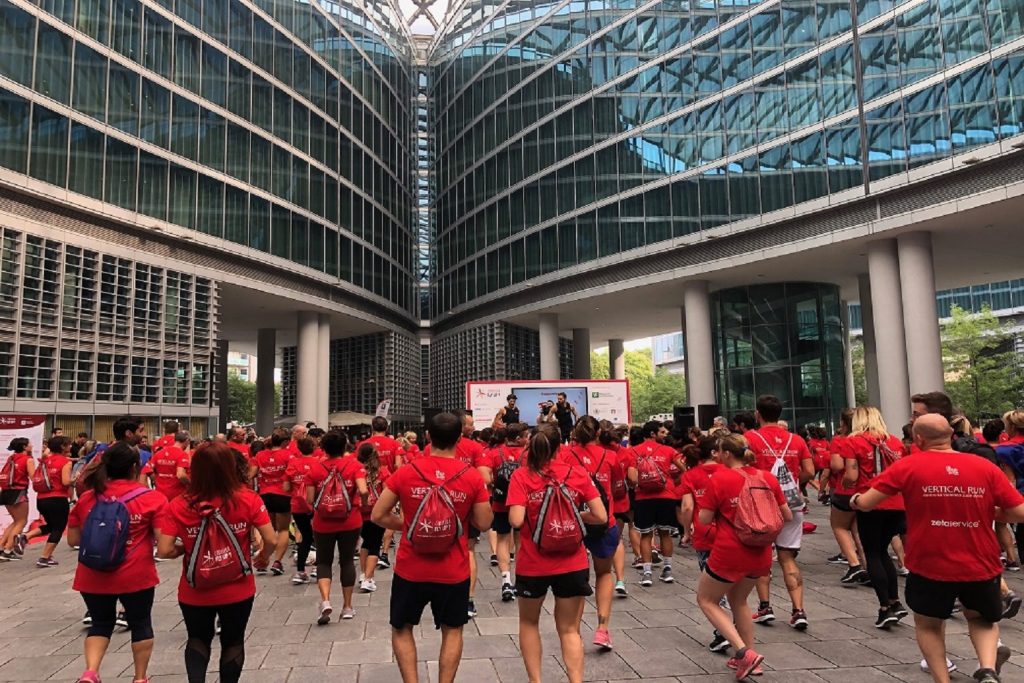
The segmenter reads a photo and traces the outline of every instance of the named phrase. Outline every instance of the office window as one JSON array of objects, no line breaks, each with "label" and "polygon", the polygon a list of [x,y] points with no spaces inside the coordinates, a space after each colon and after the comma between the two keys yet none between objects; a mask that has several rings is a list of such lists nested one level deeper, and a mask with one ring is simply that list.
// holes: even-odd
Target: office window
[{"label": "office window", "polygon": [[55,375],[55,349],[23,343],[20,347],[18,362],[17,398],[52,400],[54,395]]},{"label": "office window", "polygon": [[68,146],[69,122],[67,118],[37,104],[33,107],[32,124],[32,141],[29,174],[38,179],[61,187],[65,185],[68,160]]},{"label": "office window", "polygon": [[[45,24],[40,24],[37,40],[35,90],[63,104],[68,104],[70,97],[72,65],[72,41],[69,36]],[[0,54],[5,54],[5,48]]]},{"label": "office window", "polygon": [[6,168],[19,173],[25,173],[27,166],[27,154],[30,122],[28,102],[22,98],[6,91],[0,89],[0,165]]}]

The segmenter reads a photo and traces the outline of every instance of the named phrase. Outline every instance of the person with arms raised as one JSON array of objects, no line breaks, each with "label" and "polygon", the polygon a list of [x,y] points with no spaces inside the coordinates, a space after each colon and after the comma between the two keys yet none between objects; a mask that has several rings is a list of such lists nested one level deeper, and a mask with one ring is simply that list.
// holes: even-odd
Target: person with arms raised
[{"label": "person with arms raised", "polygon": [[913,429],[915,455],[901,459],[875,478],[867,492],[852,495],[851,506],[858,511],[873,510],[890,497],[903,494],[907,519],[906,566],[910,572],[905,589],[906,604],[914,611],[917,641],[935,683],[949,683],[945,641],[945,620],[950,618],[956,601],[960,601],[980,667],[973,676],[978,683],[999,683],[999,670],[1010,654],[1009,648],[1000,647],[998,623],[1002,617],[1000,548],[993,529],[993,521],[1024,522],[1024,499],[995,465],[972,455],[952,450],[953,431],[943,414],[917,415]]},{"label": "person with arms raised", "polygon": [[[455,413],[439,413],[429,423],[430,450],[414,462],[402,467],[389,478],[372,511],[371,521],[387,529],[403,532],[396,559],[390,605],[393,650],[404,683],[418,683],[417,657],[414,629],[420,622],[424,608],[430,604],[435,627],[442,631],[439,658],[439,683],[453,683],[463,650],[463,629],[469,618],[466,608],[469,597],[470,569],[466,526],[482,531],[489,528],[493,517],[487,490],[480,472],[457,457],[458,444],[463,440],[463,421]],[[395,505],[401,503],[401,517],[393,514]]]}]

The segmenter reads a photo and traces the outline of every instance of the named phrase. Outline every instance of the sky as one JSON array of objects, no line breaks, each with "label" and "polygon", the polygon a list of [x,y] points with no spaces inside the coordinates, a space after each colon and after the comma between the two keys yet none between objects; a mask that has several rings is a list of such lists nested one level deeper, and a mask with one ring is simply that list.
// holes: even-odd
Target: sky
[{"label": "sky", "polygon": [[[411,29],[414,34],[433,34],[434,30],[429,21],[421,17],[412,24]],[[444,16],[446,9],[449,4],[449,0],[437,0],[433,3],[432,12],[440,24]],[[409,16],[415,11],[416,5],[412,0],[398,0],[398,4],[405,17]]]}]

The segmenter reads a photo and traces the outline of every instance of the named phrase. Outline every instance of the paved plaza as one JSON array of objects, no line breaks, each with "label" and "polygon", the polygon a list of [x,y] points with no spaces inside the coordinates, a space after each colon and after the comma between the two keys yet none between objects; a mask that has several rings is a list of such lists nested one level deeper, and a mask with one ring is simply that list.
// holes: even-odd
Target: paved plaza
[{"label": "paved plaza", "polygon": [[[757,627],[758,650],[766,656],[766,674],[759,680],[839,683],[926,682],[931,679],[919,669],[919,656],[911,626],[900,626],[887,633],[873,628],[876,606],[872,590],[838,584],[843,569],[824,563],[836,546],[827,528],[826,510],[815,505],[809,519],[819,524],[819,531],[806,537],[802,557],[811,629],[801,634],[780,622],[788,616],[788,600],[779,578],[773,586],[773,604],[781,621],[771,627]],[[356,619],[320,627],[313,625],[317,600],[315,586],[292,586],[290,576],[257,578],[259,591],[249,629],[245,681],[275,683],[392,683],[400,680],[392,657],[387,619],[391,571],[378,572],[378,593],[355,596]],[[639,588],[634,570],[629,570],[630,597],[615,600],[612,621],[615,651],[601,654],[589,644],[597,617],[590,603],[584,619],[587,681],[725,683],[736,679],[725,667],[725,657],[706,650],[711,630],[695,605],[696,562],[692,551],[686,550],[674,557],[677,584]],[[68,548],[58,550],[59,568],[35,569],[40,545],[28,548],[25,561],[0,565],[0,681],[75,680],[82,669],[83,603],[70,586],[75,559]],[[481,574],[476,603],[480,615],[467,626],[464,656],[457,680],[477,683],[526,681],[525,671],[517,649],[517,613],[515,603],[503,604],[499,597],[500,576],[481,553]],[[155,610],[156,649],[150,669],[154,683],[184,682],[182,652],[185,636],[175,594],[181,561],[161,563]],[[975,667],[963,618],[949,622],[950,657],[962,665],[954,680],[967,681]],[[1024,682],[1024,631],[1019,620],[1004,625],[1002,640],[1016,652],[1003,672],[1004,683]],[[101,672],[105,681],[131,680],[128,634],[116,634]],[[545,681],[565,681],[551,617],[544,618]],[[436,681],[436,657],[439,635],[430,628],[417,632],[423,681]],[[1024,589],[1023,577],[1010,576],[1016,590]],[[340,586],[334,604],[340,613]],[[214,671],[207,680],[218,680]]]}]

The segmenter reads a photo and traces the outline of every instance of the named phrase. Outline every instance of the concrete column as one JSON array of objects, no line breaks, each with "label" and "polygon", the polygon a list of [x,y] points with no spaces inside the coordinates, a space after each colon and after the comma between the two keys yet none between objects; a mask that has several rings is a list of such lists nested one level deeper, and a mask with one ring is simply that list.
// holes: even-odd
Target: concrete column
[{"label": "concrete column", "polygon": [[560,380],[560,365],[558,315],[551,313],[541,313],[539,317],[539,343],[541,380]]},{"label": "concrete column", "polygon": [[848,408],[856,405],[856,391],[854,380],[851,347],[850,327],[851,321],[849,303],[841,300],[842,330],[843,338],[846,391],[846,404]]},{"label": "concrete column", "polygon": [[875,336],[880,402],[879,407],[890,431],[897,434],[910,415],[907,348],[905,344],[904,315],[901,293],[900,272],[896,241],[891,238],[868,243],[868,265],[871,288],[871,300],[874,320],[882,321],[884,334]]},{"label": "concrete column", "polygon": [[689,397],[691,396],[690,381],[690,376],[689,355],[687,349],[687,334],[685,309],[680,309],[682,339],[682,343],[684,374],[684,385],[686,397],[686,403],[690,405]]},{"label": "concrete column", "polygon": [[257,344],[256,411],[256,432],[261,435],[267,435],[273,432],[275,412],[274,374],[276,361],[276,330],[272,328],[263,328],[258,330]]},{"label": "concrete column", "polygon": [[328,430],[329,422],[329,409],[330,367],[330,349],[331,329],[330,314],[318,314],[319,334],[318,350],[319,354],[318,369],[317,426]]},{"label": "concrete column", "polygon": [[620,339],[613,339],[608,341],[609,357],[609,378],[619,380],[626,379],[624,341]]},{"label": "concrete column", "polygon": [[714,364],[708,284],[705,280],[686,282],[683,294],[686,337],[686,351],[690,393],[687,398],[690,405],[717,404],[714,379]]},{"label": "concrete column", "polygon": [[591,379],[590,354],[590,349],[591,345],[589,328],[573,328],[573,335],[574,368],[573,379],[582,380]]},{"label": "concrete column", "polygon": [[913,394],[944,390],[944,377],[937,309],[931,234],[927,232],[913,232],[898,237],[897,241],[908,365],[909,391]]},{"label": "concrete column", "polygon": [[301,423],[318,420],[317,404],[319,392],[318,365],[320,360],[319,351],[319,318],[316,312],[300,311],[298,315],[297,336],[297,357],[296,380],[297,385],[296,422]]},{"label": "concrete column", "polygon": [[218,361],[216,370],[217,374],[218,400],[218,423],[215,429],[210,431],[215,434],[224,432],[227,424],[230,419],[228,379],[228,364],[229,342],[225,340],[217,340]]},{"label": "concrete column", "polygon": [[864,349],[865,377],[868,405],[879,406],[881,401],[880,397],[873,313],[871,298],[872,288],[868,274],[859,274],[858,279],[858,285],[861,309],[862,329],[862,338]]}]

